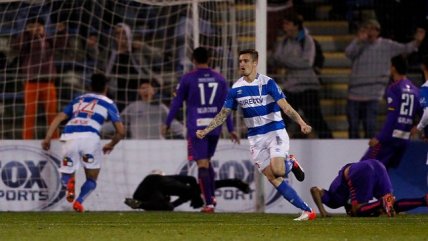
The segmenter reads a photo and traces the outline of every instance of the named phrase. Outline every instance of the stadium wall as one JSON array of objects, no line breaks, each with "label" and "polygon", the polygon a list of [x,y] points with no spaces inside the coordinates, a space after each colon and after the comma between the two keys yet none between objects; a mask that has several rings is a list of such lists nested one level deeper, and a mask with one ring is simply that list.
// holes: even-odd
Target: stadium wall
[{"label": "stadium wall", "polygon": [[[0,146],[0,211],[38,211],[42,210],[57,211],[72,211],[71,205],[64,198],[65,194],[61,187],[57,168],[61,160],[61,147],[59,142],[52,143],[52,149],[47,153],[40,148],[40,141],[14,141],[2,140]],[[181,174],[196,175],[197,170],[194,164],[186,161],[186,142],[181,140],[161,140],[157,141],[127,140],[120,143],[112,153],[105,158],[99,178],[97,188],[85,202],[85,209],[92,211],[127,211],[132,210],[123,203],[125,197],[131,197],[135,189],[142,179],[154,169],[161,169],[167,174]],[[292,175],[288,180],[306,202],[314,206],[309,190],[314,185],[327,188],[332,180],[343,165],[349,162],[357,161],[365,151],[367,146],[367,140],[292,140],[291,145],[291,153],[296,155],[306,172],[306,180],[300,184]],[[391,173],[397,198],[421,196],[428,191],[428,176],[427,159],[428,145],[418,142],[411,144],[400,166]],[[238,178],[250,183],[251,188],[254,189],[254,167],[249,159],[249,153],[248,142],[244,141],[239,145],[233,144],[227,140],[221,140],[213,160],[218,179],[231,178]],[[255,201],[254,191],[249,194],[244,194],[233,188],[222,188],[216,192],[218,202],[217,211],[222,212],[255,212]],[[297,213],[298,210],[282,199],[266,180],[264,183],[266,207],[265,211],[271,213]],[[175,209],[181,211],[197,211],[185,204]],[[78,170],[78,187],[84,179],[82,170]],[[334,213],[344,213],[343,208],[335,210],[328,210]],[[428,212],[425,208],[418,212]]]}]

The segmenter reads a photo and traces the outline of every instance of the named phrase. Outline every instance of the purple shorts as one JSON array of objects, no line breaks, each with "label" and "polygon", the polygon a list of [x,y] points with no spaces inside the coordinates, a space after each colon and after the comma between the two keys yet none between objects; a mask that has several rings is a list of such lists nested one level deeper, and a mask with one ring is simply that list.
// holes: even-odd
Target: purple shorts
[{"label": "purple shorts", "polygon": [[193,137],[188,137],[188,161],[193,160],[195,161],[203,159],[211,159],[215,152],[220,136],[216,135],[207,135],[205,138],[201,139],[191,136]]}]

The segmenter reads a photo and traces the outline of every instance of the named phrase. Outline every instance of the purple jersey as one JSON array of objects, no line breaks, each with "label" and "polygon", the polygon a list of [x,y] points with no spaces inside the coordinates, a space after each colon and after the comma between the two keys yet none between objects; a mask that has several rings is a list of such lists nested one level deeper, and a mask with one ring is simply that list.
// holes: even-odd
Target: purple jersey
[{"label": "purple jersey", "polygon": [[419,111],[419,90],[409,79],[402,79],[391,84],[386,88],[387,108],[387,113],[386,120],[382,129],[377,136],[377,138],[380,142],[398,139],[408,140],[410,137],[410,133],[416,113]]},{"label": "purple jersey", "polygon": [[[331,184],[328,191],[325,191],[322,197],[322,202],[330,208],[338,208],[351,204],[361,204],[369,202],[373,198],[379,199],[386,194],[392,192],[392,185],[384,165],[377,160],[371,159],[360,162],[347,164],[340,170],[338,175]],[[349,166],[349,171],[345,173],[345,171]]]},{"label": "purple jersey", "polygon": [[[209,68],[198,68],[182,76],[177,89],[176,96],[171,104],[170,111],[166,120],[166,125],[169,126],[178,111],[185,100],[186,103],[187,135],[189,137],[195,136],[196,130],[205,128],[222,108],[228,91],[227,83],[223,76]],[[233,132],[233,127],[231,118],[228,118],[227,122],[228,130]],[[209,134],[213,135],[220,135],[221,127],[218,127]]]},{"label": "purple jersey", "polygon": [[380,141],[377,145],[369,147],[367,151],[361,159],[361,160],[370,159],[376,159],[383,163],[388,168],[398,166],[407,146],[410,136],[410,131],[413,126],[413,122],[416,114],[420,110],[420,106],[418,102],[419,91],[417,87],[413,85],[411,81],[407,79],[403,79],[390,84],[386,90],[387,106],[387,113],[386,120],[382,129],[376,137]]}]

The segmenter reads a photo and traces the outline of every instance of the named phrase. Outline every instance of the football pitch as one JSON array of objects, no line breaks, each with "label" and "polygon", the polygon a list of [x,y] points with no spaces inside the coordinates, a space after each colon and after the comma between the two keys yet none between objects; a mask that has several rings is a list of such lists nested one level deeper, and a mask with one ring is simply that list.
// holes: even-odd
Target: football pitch
[{"label": "football pitch", "polygon": [[330,218],[319,218],[313,221],[305,222],[298,222],[291,220],[298,215],[246,213],[224,213],[206,214],[190,212],[88,212],[84,213],[64,212],[0,212],[0,241],[14,240],[19,241],[77,241],[86,240],[95,241],[118,240],[122,241],[141,240],[184,240],[188,241],[215,240],[258,240],[262,241],[271,240],[358,240],[393,241],[402,240],[428,240],[428,215],[400,215],[394,218],[389,218],[384,216],[375,218],[352,218],[341,215],[334,216]]}]

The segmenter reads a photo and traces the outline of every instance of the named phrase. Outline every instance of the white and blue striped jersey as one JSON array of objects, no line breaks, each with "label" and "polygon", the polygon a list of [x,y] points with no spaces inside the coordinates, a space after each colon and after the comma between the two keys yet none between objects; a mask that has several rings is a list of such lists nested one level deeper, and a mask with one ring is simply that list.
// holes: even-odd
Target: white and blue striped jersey
[{"label": "white and blue striped jersey", "polygon": [[285,97],[281,89],[274,80],[267,76],[259,74],[257,74],[256,78],[253,82],[249,83],[242,77],[236,81],[229,91],[224,107],[235,110],[237,109],[238,105],[241,107],[243,114],[245,123],[248,129],[248,136],[254,136],[285,128],[285,125],[281,115],[281,110],[277,102],[279,100]]},{"label": "white and blue striped jersey", "polygon": [[76,138],[97,137],[99,138],[100,134],[100,130],[103,124],[106,120],[110,120],[114,123],[115,122],[121,121],[120,115],[117,107],[111,99],[103,95],[90,93],[82,95],[76,98],[66,106],[63,112],[70,117],[65,127],[61,136],[61,140],[67,140]]},{"label": "white and blue striped jersey", "polygon": [[423,112],[423,113],[417,127],[419,128],[417,129],[421,129],[425,128],[425,135],[427,135],[428,133],[428,128],[425,127],[428,125],[428,81],[427,81],[420,87],[419,92],[419,99],[420,107],[422,108]]}]

